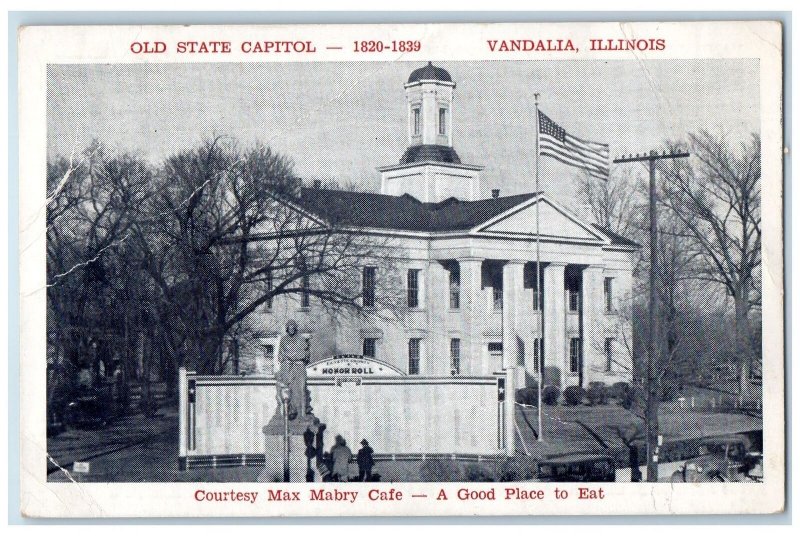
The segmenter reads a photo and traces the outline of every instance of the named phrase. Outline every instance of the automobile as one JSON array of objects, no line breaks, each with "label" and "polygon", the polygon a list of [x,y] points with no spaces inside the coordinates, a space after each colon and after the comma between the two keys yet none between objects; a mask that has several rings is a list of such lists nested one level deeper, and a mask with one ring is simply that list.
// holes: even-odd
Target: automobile
[{"label": "automobile", "polygon": [[727,435],[703,439],[699,446],[697,455],[685,461],[681,467],[672,474],[670,482],[730,482],[759,481],[763,476],[762,456],[760,452],[750,451],[750,440],[744,435]]},{"label": "automobile", "polygon": [[613,456],[605,454],[590,453],[592,454],[570,454],[540,461],[537,470],[537,481],[542,482],[615,482],[616,466]]},{"label": "automobile", "polygon": [[74,395],[68,399],[63,417],[65,426],[80,428],[96,426],[104,427],[117,416],[115,410],[116,406],[111,388],[108,384],[95,387],[81,387],[77,389]]}]

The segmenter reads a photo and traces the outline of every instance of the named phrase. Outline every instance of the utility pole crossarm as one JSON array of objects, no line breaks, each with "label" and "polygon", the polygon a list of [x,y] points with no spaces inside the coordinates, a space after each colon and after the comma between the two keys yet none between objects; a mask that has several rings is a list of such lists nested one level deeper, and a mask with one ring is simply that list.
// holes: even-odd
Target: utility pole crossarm
[{"label": "utility pole crossarm", "polygon": [[663,159],[668,159],[685,158],[690,156],[690,153],[686,152],[674,153],[664,153],[660,155],[654,152],[650,154],[623,156],[612,161],[615,163],[640,162],[645,161]]}]

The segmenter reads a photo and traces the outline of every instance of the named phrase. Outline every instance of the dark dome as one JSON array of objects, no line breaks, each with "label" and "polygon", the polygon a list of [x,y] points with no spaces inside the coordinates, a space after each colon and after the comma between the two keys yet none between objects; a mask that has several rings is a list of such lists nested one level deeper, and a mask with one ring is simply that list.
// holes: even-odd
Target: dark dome
[{"label": "dark dome", "polygon": [[453,82],[450,75],[444,68],[433,66],[431,61],[425,66],[414,70],[409,77],[408,82],[409,84],[425,80],[431,80],[447,82]]},{"label": "dark dome", "polygon": [[400,164],[406,164],[424,162],[441,162],[459,164],[461,163],[460,159],[455,150],[451,147],[440,145],[416,145],[408,148],[400,159]]}]

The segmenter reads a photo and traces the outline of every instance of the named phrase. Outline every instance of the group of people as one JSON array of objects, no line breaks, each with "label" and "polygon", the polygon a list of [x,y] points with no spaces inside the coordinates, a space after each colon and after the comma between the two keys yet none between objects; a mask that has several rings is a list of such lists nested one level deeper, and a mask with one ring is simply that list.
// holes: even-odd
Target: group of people
[{"label": "group of people", "polygon": [[[335,442],[330,452],[324,453],[322,457],[322,466],[323,477],[331,481],[340,482],[346,482],[351,481],[349,474],[349,467],[352,460],[352,451],[347,445],[345,439],[340,435],[336,435]],[[360,482],[371,481],[373,480],[372,468],[374,467],[373,450],[366,439],[362,439],[361,443],[362,447],[357,453],[356,458],[359,473],[356,481]]]}]

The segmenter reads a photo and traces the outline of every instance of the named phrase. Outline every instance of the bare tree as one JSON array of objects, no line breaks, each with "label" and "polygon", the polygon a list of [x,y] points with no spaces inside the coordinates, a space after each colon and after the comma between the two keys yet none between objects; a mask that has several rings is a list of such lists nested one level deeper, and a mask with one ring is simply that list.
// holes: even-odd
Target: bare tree
[{"label": "bare tree", "polygon": [[220,373],[224,368],[227,358],[223,341],[248,318],[279,296],[290,295],[327,307],[359,310],[361,305],[360,269],[366,258],[379,258],[382,242],[348,227],[346,215],[353,208],[331,206],[325,215],[312,214],[305,209],[300,195],[299,180],[294,174],[291,161],[263,146],[242,150],[230,139],[219,137],[203,143],[200,147],[169,157],[160,173],[160,191],[148,208],[149,219],[138,226],[137,238],[143,257],[143,265],[158,289],[160,299],[153,312],[171,328],[163,337],[175,366],[190,365],[202,373]]},{"label": "bare tree", "polygon": [[53,385],[62,385],[68,392],[75,380],[75,373],[82,368],[98,367],[96,348],[98,339],[107,339],[115,330],[116,314],[127,308],[127,303],[120,303],[121,296],[114,289],[113,265],[118,266],[140,207],[149,194],[151,172],[146,164],[132,155],[111,153],[94,143],[86,151],[68,158],[56,158],[48,163],[47,236],[46,245],[47,261],[48,332],[54,365]]},{"label": "bare tree", "polygon": [[614,168],[610,177],[605,182],[587,174],[582,181],[580,188],[582,202],[588,206],[595,223],[600,226],[624,236],[635,235],[636,213],[643,210],[642,200],[640,194],[643,183],[636,177],[628,167]]},{"label": "bare tree", "polygon": [[724,138],[703,131],[690,137],[692,158],[687,161],[672,161],[662,166],[664,181],[664,202],[685,227],[685,235],[697,256],[699,263],[695,276],[698,280],[722,285],[734,302],[735,336],[739,365],[739,394],[742,399],[749,399],[751,390],[751,369],[756,350],[753,346],[750,319],[752,308],[760,304],[761,273],[760,154],[760,137],[755,134],[735,148]]}]

